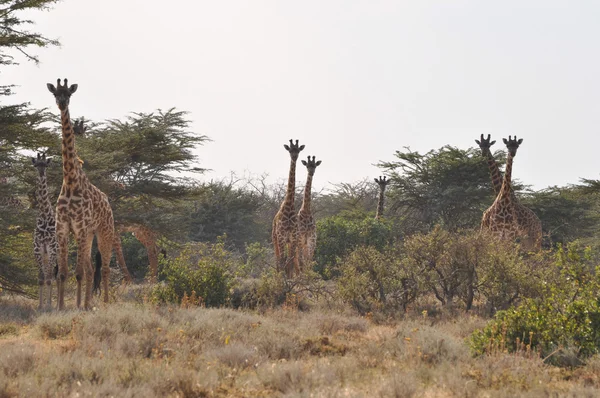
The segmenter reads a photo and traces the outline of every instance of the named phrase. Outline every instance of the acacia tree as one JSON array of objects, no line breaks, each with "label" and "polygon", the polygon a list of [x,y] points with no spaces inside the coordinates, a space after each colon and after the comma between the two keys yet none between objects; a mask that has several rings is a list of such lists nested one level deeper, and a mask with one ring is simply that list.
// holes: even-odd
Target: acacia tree
[{"label": "acacia tree", "polygon": [[[9,199],[13,202],[20,201],[23,207],[0,208],[0,289],[21,293],[27,293],[23,287],[35,278],[34,267],[28,267],[25,248],[31,248],[31,236],[26,232],[34,224],[33,212],[28,209],[26,194],[31,189],[22,183],[19,177],[21,159],[20,152],[25,149],[35,150],[49,145],[54,140],[49,131],[41,127],[48,117],[46,112],[29,109],[28,104],[0,105],[0,204],[6,204]],[[39,59],[30,49],[58,45],[58,41],[48,38],[41,34],[28,29],[34,22],[22,17],[25,12],[36,10],[46,10],[58,0],[0,0],[0,67],[18,65],[14,54],[19,53],[27,60],[38,63]],[[7,96],[11,94],[12,84],[1,84],[0,89],[0,96]]]},{"label": "acacia tree", "polygon": [[[401,216],[405,232],[426,231],[438,223],[450,230],[479,226],[482,213],[494,200],[487,163],[478,150],[472,148],[464,150],[450,146],[444,147],[421,154],[407,148],[403,151],[396,151],[395,156],[396,160],[387,162],[379,162],[377,166],[390,176],[392,181],[388,189],[387,212],[391,215]],[[520,188],[517,184],[515,190]]]}]

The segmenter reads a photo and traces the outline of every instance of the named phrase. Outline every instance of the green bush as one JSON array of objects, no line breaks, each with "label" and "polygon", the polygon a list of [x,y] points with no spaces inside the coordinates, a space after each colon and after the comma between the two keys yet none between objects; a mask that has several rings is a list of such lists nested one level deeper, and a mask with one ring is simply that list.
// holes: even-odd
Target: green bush
[{"label": "green bush", "polygon": [[481,297],[483,303],[491,312],[508,307],[522,298],[537,295],[546,264],[538,258],[524,259],[516,245],[484,232],[469,230],[452,233],[438,227],[426,234],[416,234],[406,239],[404,246],[404,266],[417,281],[422,294],[433,294],[442,305],[449,305],[459,300],[463,302],[467,311],[471,308],[476,298]]},{"label": "green bush", "polygon": [[347,255],[359,246],[371,246],[381,250],[393,240],[392,223],[384,219],[376,220],[371,217],[360,220],[353,220],[338,216],[333,216],[317,221],[317,244],[315,254],[315,271],[327,279],[339,276],[340,272],[338,268],[339,260]]},{"label": "green bush", "polygon": [[341,275],[338,281],[338,288],[341,298],[350,304],[362,314],[378,310],[396,310],[400,308],[405,309],[407,304],[413,301],[418,296],[418,287],[413,276],[403,265],[398,249],[388,248],[382,251],[370,246],[361,246],[345,257],[340,266]]},{"label": "green bush", "polygon": [[[470,343],[474,353],[479,354],[500,350],[517,351],[525,348],[539,350],[543,357],[560,351],[560,348],[576,352],[577,357],[583,358],[600,352],[600,280],[598,270],[590,266],[590,250],[581,250],[576,242],[564,248],[560,246],[556,254],[554,267],[556,278],[549,277],[540,297],[527,299],[518,307],[498,312],[495,317],[484,329],[477,331],[471,336]],[[559,356],[551,356],[549,361],[560,364]]]},{"label": "green bush", "polygon": [[202,299],[202,303],[208,307],[221,306],[227,302],[232,281],[232,275],[234,270],[239,267],[239,261],[229,252],[224,247],[224,242],[221,240],[215,244],[201,243],[187,243],[177,257],[167,259],[160,273],[163,283],[156,286],[153,290],[151,296],[155,302],[180,302],[184,295],[191,296],[193,292]]}]

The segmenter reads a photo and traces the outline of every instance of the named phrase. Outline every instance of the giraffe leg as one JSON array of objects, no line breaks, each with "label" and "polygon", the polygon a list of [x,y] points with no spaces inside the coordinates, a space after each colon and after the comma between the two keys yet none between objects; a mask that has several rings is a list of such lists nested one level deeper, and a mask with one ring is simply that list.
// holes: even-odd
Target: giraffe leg
[{"label": "giraffe leg", "polygon": [[89,310],[91,302],[93,281],[93,270],[91,260],[91,252],[93,237],[93,233],[86,229],[84,229],[77,235],[77,242],[78,246],[76,274],[77,284],[77,307],[80,308],[81,304],[81,290],[83,277],[85,280],[84,310]]},{"label": "giraffe leg", "polygon": [[43,302],[44,284],[43,275],[40,269],[39,278],[38,276],[39,284],[39,302],[38,309],[42,309],[43,307]]},{"label": "giraffe leg", "polygon": [[108,289],[108,285],[110,273],[110,262],[112,255],[112,251],[115,240],[113,235],[112,237],[108,228],[102,233],[97,235],[98,249],[101,255],[102,261],[102,281],[104,293],[104,302],[108,304],[109,298]]},{"label": "giraffe leg", "polygon": [[69,230],[67,225],[57,225],[57,229],[56,234],[58,245],[58,271],[56,281],[57,279],[57,298],[58,310],[62,310],[64,307],[64,289],[68,274],[68,246]]},{"label": "giraffe leg", "polygon": [[34,254],[39,271],[38,275],[39,293],[39,304],[38,309],[41,309],[43,306],[43,291],[44,291],[43,287],[44,283],[43,262],[43,258],[41,253],[41,249],[37,244],[34,248]]},{"label": "giraffe leg", "polygon": [[277,235],[274,230],[273,236],[273,240],[276,262],[276,268],[278,272],[285,270],[286,259],[285,252],[285,247],[286,245],[284,240]]},{"label": "giraffe leg", "polygon": [[120,269],[124,276],[126,283],[132,283],[133,281],[131,274],[130,274],[126,265],[122,249],[121,240],[119,234],[115,231],[113,240],[114,240],[113,248],[114,248],[117,263]]},{"label": "giraffe leg", "polygon": [[155,242],[151,242],[146,245],[147,253],[149,261],[150,269],[150,283],[156,283],[158,274],[158,251]]}]

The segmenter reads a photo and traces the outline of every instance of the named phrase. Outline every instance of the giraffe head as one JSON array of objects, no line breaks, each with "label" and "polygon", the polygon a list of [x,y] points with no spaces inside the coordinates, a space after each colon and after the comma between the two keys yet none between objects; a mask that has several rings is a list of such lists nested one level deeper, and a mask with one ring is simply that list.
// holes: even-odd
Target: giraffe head
[{"label": "giraffe head", "polygon": [[391,180],[388,180],[386,176],[381,177],[381,176],[378,178],[373,179],[375,180],[375,181],[379,186],[382,191],[384,190]]},{"label": "giraffe head", "polygon": [[62,79],[57,79],[57,87],[50,83],[47,83],[47,87],[50,92],[54,95],[57,104],[60,110],[64,110],[68,107],[70,98],[73,93],[77,90],[78,85],[74,84],[69,87],[66,77],[64,80],[64,85],[61,85],[60,80]]},{"label": "giraffe head", "polygon": [[82,117],[80,120],[76,120],[74,123],[73,128],[74,134],[78,136],[84,136],[87,130],[87,126],[84,125],[84,120]]},{"label": "giraffe head", "polygon": [[517,149],[518,149],[523,140],[524,139],[517,139],[517,135],[513,140],[511,135],[510,137],[509,135],[509,139],[503,139],[503,141],[508,149],[509,153],[512,157],[516,156]]},{"label": "giraffe head", "polygon": [[321,161],[315,161],[315,156],[312,156],[312,161],[310,156],[308,156],[306,161],[302,160],[302,164],[307,167],[308,174],[310,175],[314,175],[317,166],[321,165]]},{"label": "giraffe head", "polygon": [[475,140],[475,141],[479,146],[481,150],[483,156],[486,156],[491,155],[491,146],[497,141],[491,141],[491,136],[489,133],[486,140],[486,137],[485,139],[483,134],[481,134],[480,140]]},{"label": "giraffe head", "polygon": [[46,158],[46,157],[45,153],[38,153],[37,155],[37,159],[35,158],[31,158],[32,160],[33,166],[38,169],[39,174],[42,175],[45,173],[45,169],[50,166],[51,158]]},{"label": "giraffe head", "polygon": [[291,145],[284,144],[284,148],[289,152],[292,159],[292,160],[296,161],[298,158],[300,152],[304,149],[305,145],[298,145],[298,140],[296,140],[295,144],[294,144],[292,139],[289,140],[290,144]]}]

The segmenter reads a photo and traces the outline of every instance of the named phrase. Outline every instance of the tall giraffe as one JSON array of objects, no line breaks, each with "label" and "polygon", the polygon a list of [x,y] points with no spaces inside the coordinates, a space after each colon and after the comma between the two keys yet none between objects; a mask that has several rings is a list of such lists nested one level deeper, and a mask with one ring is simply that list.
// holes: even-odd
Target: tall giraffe
[{"label": "tall giraffe", "polygon": [[[511,184],[510,195],[515,211],[516,221],[521,231],[527,231],[524,236],[525,239],[523,247],[527,249],[538,250],[541,248],[542,236],[542,231],[541,222],[535,213],[530,209],[521,204],[515,194]],[[486,158],[492,181],[492,187],[496,197],[500,193],[503,183],[503,178],[496,161],[491,152],[490,147],[497,141],[491,141],[491,136],[489,133],[486,139],[482,133],[479,140],[474,140],[479,146],[482,152],[482,155]],[[505,144],[508,141],[504,140]]]},{"label": "tall giraffe", "polygon": [[521,238],[522,247],[526,250],[541,250],[542,230],[541,223],[538,217],[529,209],[521,205],[514,194],[512,183],[512,174],[513,160],[519,147],[523,140],[509,136],[509,140],[503,139],[508,151],[506,166],[501,188],[492,206],[484,212],[482,220],[482,229],[487,229],[503,238],[510,239]]},{"label": "tall giraffe", "polygon": [[74,234],[77,244],[77,264],[75,273],[77,282],[77,307],[81,307],[81,292],[82,278],[86,279],[84,309],[90,309],[91,305],[93,280],[93,268],[91,262],[91,248],[94,235],[96,235],[99,250],[102,256],[102,266],[104,297],[104,302],[108,302],[108,279],[110,271],[109,264],[112,253],[114,233],[114,224],[112,212],[107,196],[90,182],[84,172],[76,154],[75,145],[75,137],[68,108],[71,95],[77,90],[77,84],[69,86],[66,78],[63,86],[58,78],[56,87],[48,82],[47,88],[54,96],[61,114],[62,142],[63,181],[57,204],[56,215],[56,231],[59,250],[59,266],[57,278],[58,294],[58,309],[64,309],[64,290],[69,271],[68,262],[68,245],[70,231]]},{"label": "tall giraffe", "polygon": [[47,184],[46,168],[50,166],[51,158],[46,158],[45,154],[37,154],[37,158],[32,158],[33,165],[38,171],[36,191],[37,198],[38,212],[34,234],[34,253],[39,272],[38,276],[39,288],[39,308],[42,308],[44,303],[44,287],[46,286],[48,291],[47,306],[51,308],[52,296],[52,281],[54,278],[55,268],[57,264],[58,246],[56,236],[56,225],[54,211],[49,196]]},{"label": "tall giraffe", "polygon": [[[115,251],[117,264],[124,276],[125,282],[131,283],[133,280],[128,270],[123,256],[119,234],[115,233],[113,247]],[[99,286],[101,279],[101,256],[100,252],[97,252],[95,257],[97,265],[94,274],[94,282],[93,291],[99,290],[100,286]],[[74,135],[84,137],[88,127],[84,123],[84,119],[83,117],[79,120],[75,120],[73,124],[73,129]],[[83,166],[84,162],[81,158],[77,157],[78,162]]]},{"label": "tall giraffe", "polygon": [[297,237],[298,241],[297,245],[299,263],[300,269],[296,269],[295,272],[297,274],[312,262],[316,246],[317,234],[316,229],[316,225],[313,214],[311,210],[311,194],[312,180],[316,169],[321,163],[321,161],[315,161],[315,156],[312,157],[308,156],[307,161],[302,160],[302,164],[307,167],[307,177],[304,191],[302,204],[297,216],[298,223],[297,232]]},{"label": "tall giraffe", "polygon": [[375,219],[380,219],[382,216],[383,218],[384,206],[385,190],[387,185],[389,184],[390,180],[389,181],[385,175],[382,179],[381,175],[379,178],[374,178],[375,182],[379,185],[379,198],[376,212]]},{"label": "tall giraffe", "polygon": [[486,158],[492,181],[492,187],[495,194],[497,196],[501,190],[503,178],[495,159],[491,151],[491,147],[496,141],[491,141],[491,136],[489,133],[486,140],[483,134],[481,134],[480,140],[474,140],[479,146],[482,152],[482,156]]},{"label": "tall giraffe", "polygon": [[292,278],[294,269],[299,269],[298,259],[296,247],[297,243],[297,216],[294,203],[295,195],[295,182],[296,162],[300,152],[304,149],[305,145],[298,146],[298,139],[295,144],[289,139],[290,145],[284,145],[284,147],[289,153],[291,158],[287,188],[285,198],[273,220],[272,237],[277,265],[277,270],[285,270],[287,277]]}]

